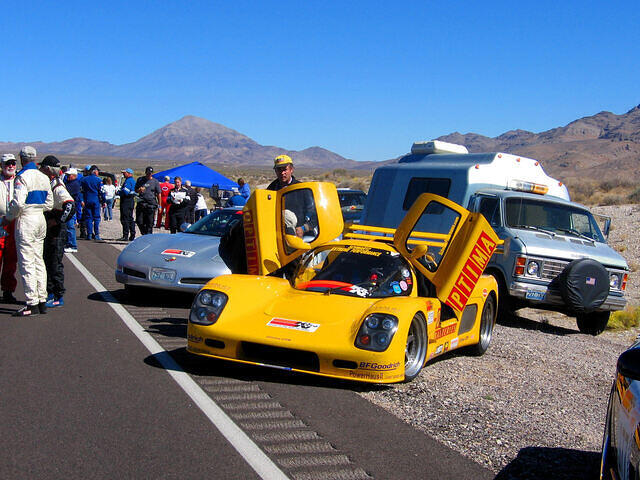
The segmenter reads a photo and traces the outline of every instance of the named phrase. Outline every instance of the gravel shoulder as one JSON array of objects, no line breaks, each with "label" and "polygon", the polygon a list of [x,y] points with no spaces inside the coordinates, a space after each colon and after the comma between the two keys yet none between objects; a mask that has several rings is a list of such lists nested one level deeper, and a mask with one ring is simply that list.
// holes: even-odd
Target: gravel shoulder
[{"label": "gravel shoulder", "polygon": [[[617,356],[627,348],[640,331],[606,332],[597,337],[580,334],[573,318],[547,311],[523,309],[513,318],[501,319],[495,329],[492,344],[484,357],[472,357],[456,351],[428,364],[414,381],[408,384],[364,388],[360,395],[466,456],[492,469],[500,478],[563,479],[596,478],[608,397],[614,375]],[[640,228],[640,204],[610,207],[595,207],[594,212],[611,216],[613,220],[609,243],[625,257],[632,270],[627,289],[628,301],[633,305],[640,305],[640,284],[633,270],[640,264],[640,245],[634,241]],[[119,222],[115,216],[113,221],[101,223],[102,237],[121,250],[125,245],[112,241],[122,235]]]}]

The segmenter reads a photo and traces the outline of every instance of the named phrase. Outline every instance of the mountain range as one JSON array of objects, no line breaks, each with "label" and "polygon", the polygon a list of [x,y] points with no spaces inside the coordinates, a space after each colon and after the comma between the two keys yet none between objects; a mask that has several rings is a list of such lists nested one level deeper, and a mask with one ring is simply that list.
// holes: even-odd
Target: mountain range
[{"label": "mountain range", "polygon": [[[630,180],[640,180],[640,104],[623,114],[618,115],[605,111],[573,121],[567,125],[538,133],[522,130],[512,130],[495,137],[488,137],[474,133],[463,134],[456,132],[437,138],[441,140],[465,145],[472,152],[503,151],[540,160],[549,174],[562,180],[586,178],[603,179],[624,178]],[[196,116],[186,116],[131,143],[120,145],[84,138],[73,138],[58,142],[0,142],[0,152],[16,152],[26,144],[34,145],[39,152],[83,156],[101,156],[161,160],[184,163],[195,160],[212,165],[237,166],[271,166],[273,157],[285,153],[292,155],[297,166],[320,168],[372,169],[382,164],[396,162],[397,158],[382,162],[358,162],[344,158],[338,154],[317,146],[298,151],[291,151],[275,146],[264,146],[244,135],[223,125]]]},{"label": "mountain range", "polygon": [[58,142],[45,143],[37,141],[31,142],[0,142],[0,151],[5,152],[19,151],[23,145],[33,145],[39,152],[46,153],[87,156],[98,156],[168,160],[181,163],[196,161],[204,163],[229,166],[264,165],[273,165],[273,160],[277,155],[286,154],[293,156],[296,165],[309,167],[328,168],[354,168],[360,163],[347,159],[331,151],[315,146],[299,151],[293,151],[274,146],[264,146],[244,135],[223,125],[201,118],[189,115],[167,125],[131,143],[120,145],[84,138],[73,138]]}]

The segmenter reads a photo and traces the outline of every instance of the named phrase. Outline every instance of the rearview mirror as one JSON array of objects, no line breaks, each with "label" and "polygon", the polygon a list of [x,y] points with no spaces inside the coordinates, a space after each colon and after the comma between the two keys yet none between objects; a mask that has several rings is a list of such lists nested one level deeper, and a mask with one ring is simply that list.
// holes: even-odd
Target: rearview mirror
[{"label": "rearview mirror", "polygon": [[428,246],[424,244],[417,244],[413,249],[411,253],[410,258],[418,261],[426,268],[430,271],[435,271],[437,267],[436,261],[433,255],[428,252]]}]

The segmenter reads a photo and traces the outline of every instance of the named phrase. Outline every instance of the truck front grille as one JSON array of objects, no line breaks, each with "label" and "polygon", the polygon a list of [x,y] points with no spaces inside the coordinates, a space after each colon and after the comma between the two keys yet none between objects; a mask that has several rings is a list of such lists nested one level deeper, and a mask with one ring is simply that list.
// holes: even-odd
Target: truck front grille
[{"label": "truck front grille", "polygon": [[557,260],[544,260],[541,275],[542,278],[546,280],[551,280],[558,276],[564,269],[569,262],[565,261]]}]

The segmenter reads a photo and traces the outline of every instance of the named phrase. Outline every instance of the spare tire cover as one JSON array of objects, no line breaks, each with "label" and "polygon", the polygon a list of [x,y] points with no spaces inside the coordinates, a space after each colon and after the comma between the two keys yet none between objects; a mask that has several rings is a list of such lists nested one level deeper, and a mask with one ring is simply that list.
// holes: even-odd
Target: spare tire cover
[{"label": "spare tire cover", "polygon": [[592,259],[578,259],[569,263],[557,278],[557,284],[563,299],[571,310],[577,313],[591,313],[604,303],[609,293],[609,274],[602,264]]}]

